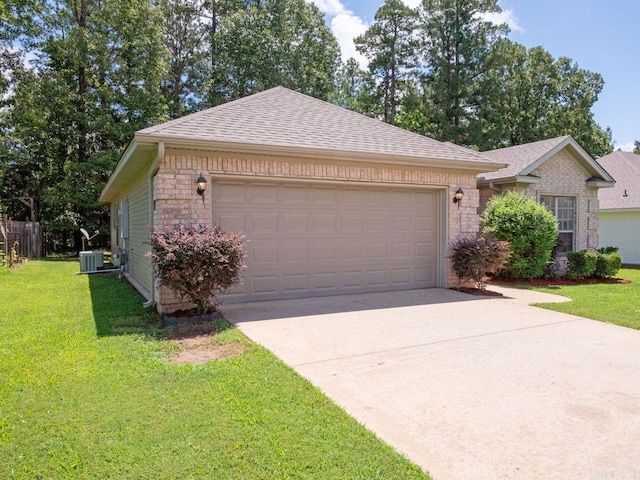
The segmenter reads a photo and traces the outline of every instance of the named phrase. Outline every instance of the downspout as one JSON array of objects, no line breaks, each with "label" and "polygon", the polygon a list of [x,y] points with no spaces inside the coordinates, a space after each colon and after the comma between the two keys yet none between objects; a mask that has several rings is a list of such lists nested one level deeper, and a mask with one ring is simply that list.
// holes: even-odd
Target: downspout
[{"label": "downspout", "polygon": [[[165,150],[164,147],[164,142],[158,142],[157,154],[149,170],[148,177],[149,199],[149,227],[152,233],[153,232],[154,224],[154,202],[155,204],[153,188],[154,178],[159,169],[159,164],[164,161]],[[155,299],[155,279],[153,267],[153,261],[151,264],[151,269],[150,273],[152,277],[150,296],[149,300],[143,303],[143,308],[149,308],[155,306],[156,302]]]},{"label": "downspout", "polygon": [[490,189],[500,194],[503,192],[498,188],[496,187],[495,186],[493,182],[489,182],[489,184],[488,184]]}]

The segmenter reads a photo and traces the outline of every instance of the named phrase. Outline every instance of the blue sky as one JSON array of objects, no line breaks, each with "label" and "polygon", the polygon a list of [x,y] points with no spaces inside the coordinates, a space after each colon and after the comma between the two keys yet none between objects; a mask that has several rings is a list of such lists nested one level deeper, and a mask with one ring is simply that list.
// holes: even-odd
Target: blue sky
[{"label": "blue sky", "polygon": [[[604,77],[605,85],[593,109],[596,121],[603,127],[611,126],[616,149],[632,150],[634,140],[640,140],[640,13],[640,2],[632,0],[500,0],[503,11],[501,20],[509,23],[512,29],[509,38],[530,47],[541,45],[555,57],[566,56],[577,62],[580,67],[599,73]],[[372,22],[376,11],[384,0],[307,0],[317,5],[326,15],[326,19],[341,45],[344,57],[354,56],[358,58],[351,39],[363,32]],[[409,6],[416,6],[420,0],[404,0]]]}]

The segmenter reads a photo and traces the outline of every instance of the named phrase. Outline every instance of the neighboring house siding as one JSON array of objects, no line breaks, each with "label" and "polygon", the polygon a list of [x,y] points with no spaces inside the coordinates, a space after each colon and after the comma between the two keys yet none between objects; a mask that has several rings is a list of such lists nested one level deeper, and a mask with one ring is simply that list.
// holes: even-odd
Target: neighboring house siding
[{"label": "neighboring house siding", "polygon": [[[498,184],[500,191],[515,190],[522,192],[539,201],[541,196],[567,196],[576,198],[576,214],[574,250],[593,249],[598,248],[598,210],[597,189],[587,187],[586,182],[589,176],[566,151],[562,150],[546,161],[532,172],[532,175],[540,177],[540,181],[535,184]],[[496,193],[487,186],[480,187],[481,211],[483,211],[489,198]]]},{"label": "neighboring house siding", "polygon": [[640,211],[628,212],[612,212],[600,211],[599,216],[600,229],[599,230],[599,243],[600,247],[612,246],[619,247],[619,251],[622,256],[624,264],[640,265]]},{"label": "neighboring house siding", "polygon": [[[432,185],[447,189],[445,211],[448,215],[443,220],[443,227],[448,233],[441,252],[441,261],[446,262],[448,242],[461,235],[475,236],[478,231],[477,209],[479,204],[479,197],[474,173],[440,171],[418,166],[391,166],[298,158],[281,158],[268,156],[232,155],[207,151],[181,150],[167,147],[164,158],[160,161],[154,200],[156,205],[153,223],[158,230],[176,224],[187,223],[212,224],[210,190],[205,193],[206,199],[203,205],[201,197],[196,194],[195,181],[201,172],[212,186],[212,176],[228,175],[267,178],[343,181],[347,182],[408,185]],[[162,287],[159,292],[162,308],[183,308],[183,304]],[[450,200],[459,186],[466,192],[459,209]],[[457,280],[454,274],[449,271],[447,284],[456,284]]]},{"label": "neighboring house siding", "polygon": [[140,292],[148,298],[152,288],[151,265],[151,259],[147,254],[150,250],[150,231],[149,226],[151,223],[150,218],[149,193],[148,176],[142,175],[132,186],[128,199],[129,205],[129,237],[127,247],[129,254],[129,267],[128,272],[144,291]]}]

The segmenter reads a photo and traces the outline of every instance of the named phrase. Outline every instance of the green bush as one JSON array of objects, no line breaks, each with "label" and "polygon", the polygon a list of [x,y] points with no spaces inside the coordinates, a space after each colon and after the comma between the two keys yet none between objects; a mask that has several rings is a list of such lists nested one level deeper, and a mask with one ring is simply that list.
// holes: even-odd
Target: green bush
[{"label": "green bush", "polygon": [[577,279],[592,276],[596,270],[598,255],[596,252],[584,250],[580,251],[567,253],[567,260],[568,260],[566,276],[571,279]]},{"label": "green bush", "polygon": [[619,247],[607,246],[608,247],[604,247],[597,249],[598,253],[603,254],[616,253],[619,251]]},{"label": "green bush", "polygon": [[485,210],[481,216],[484,234],[494,237],[498,240],[508,242],[511,255],[505,267],[505,272],[508,277],[526,279],[539,277],[543,275],[545,268],[551,259],[552,251],[557,242],[558,232],[557,222],[554,214],[543,205],[537,203],[532,199],[523,194],[511,191],[501,195],[496,195],[490,199]]},{"label": "green bush", "polygon": [[[595,271],[593,275],[600,278],[614,277],[620,269],[622,265],[622,256],[618,253],[617,250],[606,253],[599,253],[597,259]],[[610,248],[615,248],[615,247],[607,247]]]},{"label": "green bush", "polygon": [[457,276],[461,280],[474,280],[478,289],[484,289],[486,285],[483,280],[486,274],[499,272],[504,266],[508,259],[510,254],[507,242],[481,238],[477,239],[469,237],[460,237],[451,243],[451,252],[450,258],[452,263],[452,267]]}]

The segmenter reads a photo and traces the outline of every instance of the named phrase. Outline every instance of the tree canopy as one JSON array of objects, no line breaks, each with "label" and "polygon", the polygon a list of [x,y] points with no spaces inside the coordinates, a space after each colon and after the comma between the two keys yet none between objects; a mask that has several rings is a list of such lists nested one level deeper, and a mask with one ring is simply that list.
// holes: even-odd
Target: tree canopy
[{"label": "tree canopy", "polygon": [[341,63],[338,43],[318,8],[306,0],[4,0],[0,5],[0,206],[16,219],[30,218],[30,212],[16,197],[34,197],[37,217],[46,229],[48,250],[78,248],[80,227],[100,231],[103,245],[108,241],[108,208],[97,199],[120,155],[136,131],[144,127],[281,85],[434,138],[483,151],[571,133],[593,157],[612,151],[611,131],[596,124],[592,111],[605,82],[599,74],[582,69],[568,57],[555,58],[541,47],[529,49],[507,39],[508,28],[489,21],[490,15],[501,12],[497,0],[423,0],[416,10],[409,8],[400,0],[385,0],[369,29],[354,41],[369,64],[363,68],[354,59]]}]

